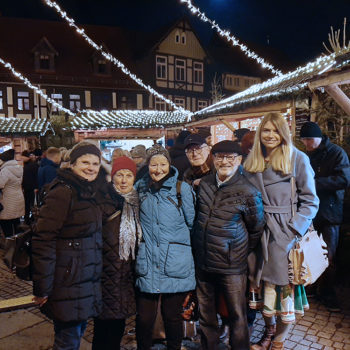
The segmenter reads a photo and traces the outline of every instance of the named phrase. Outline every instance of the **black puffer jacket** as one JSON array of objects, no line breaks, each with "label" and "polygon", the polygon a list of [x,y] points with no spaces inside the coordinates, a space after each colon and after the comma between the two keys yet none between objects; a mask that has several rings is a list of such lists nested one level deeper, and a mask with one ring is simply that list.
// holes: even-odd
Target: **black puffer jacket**
[{"label": "black puffer jacket", "polygon": [[186,155],[184,146],[185,145],[176,143],[173,147],[169,149],[169,153],[171,158],[171,163],[178,171],[178,179],[181,180],[183,179],[183,175],[184,173],[191,165]]},{"label": "black puffer jacket", "polygon": [[314,221],[316,225],[329,224],[341,224],[343,219],[343,205],[345,190],[350,184],[350,169],[348,157],[346,153],[341,147],[330,142],[329,138],[327,136],[323,136],[321,144],[315,151],[308,153],[311,165],[315,173],[316,192],[320,200],[319,210]]},{"label": "black puffer jacket", "polygon": [[[103,308],[101,313],[98,318],[103,319],[124,319],[136,313],[134,285],[133,264],[131,258],[127,261],[121,260],[119,256],[119,233],[122,209],[124,200],[115,190],[111,182],[106,187],[100,188],[99,195],[99,200],[103,215],[103,262],[102,285],[102,294]],[[115,215],[119,211],[119,215]]]},{"label": "black puffer jacket", "polygon": [[261,195],[254,186],[250,184],[244,176],[242,167],[240,166],[235,175],[228,181],[218,188],[215,174],[210,174],[202,179],[199,186],[197,219],[194,232],[192,238],[196,267],[208,272],[227,274],[242,274],[247,272],[247,260],[248,252],[252,250],[258,243],[262,234],[265,223],[262,200]]},{"label": "black puffer jacket", "polygon": [[95,190],[96,182],[91,183],[76,175],[70,169],[58,170],[57,179],[53,182],[44,198],[44,203],[41,207],[36,229],[32,241],[32,251],[34,268],[33,275],[33,294],[39,297],[48,296],[48,302],[42,307],[42,311],[51,319],[65,322],[72,321],[82,321],[100,314],[101,308],[101,292],[100,281],[102,269],[102,217],[100,209],[95,201]]}]

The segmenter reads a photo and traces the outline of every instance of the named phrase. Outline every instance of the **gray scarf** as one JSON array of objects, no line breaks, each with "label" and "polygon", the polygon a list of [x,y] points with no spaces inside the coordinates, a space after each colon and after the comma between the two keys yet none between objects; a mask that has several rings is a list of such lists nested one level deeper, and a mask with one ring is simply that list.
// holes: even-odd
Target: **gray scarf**
[{"label": "gray scarf", "polygon": [[135,259],[135,250],[136,244],[140,243],[142,235],[142,230],[140,225],[139,212],[139,199],[137,191],[134,189],[127,194],[123,194],[114,186],[115,190],[124,198],[124,201],[122,213],[120,226],[119,241],[119,255],[121,260],[128,260],[130,256],[130,252],[133,260]]}]

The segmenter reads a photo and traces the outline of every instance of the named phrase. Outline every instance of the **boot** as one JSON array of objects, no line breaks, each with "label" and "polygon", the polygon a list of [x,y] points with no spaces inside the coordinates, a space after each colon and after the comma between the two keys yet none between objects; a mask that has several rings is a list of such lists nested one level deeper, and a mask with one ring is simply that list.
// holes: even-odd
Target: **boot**
[{"label": "boot", "polygon": [[284,342],[280,342],[274,341],[273,340],[271,350],[284,350]]},{"label": "boot", "polygon": [[251,345],[250,350],[268,350],[270,347],[272,341],[276,332],[276,324],[272,325],[267,327],[265,327],[265,331],[262,338],[261,338],[259,342]]}]

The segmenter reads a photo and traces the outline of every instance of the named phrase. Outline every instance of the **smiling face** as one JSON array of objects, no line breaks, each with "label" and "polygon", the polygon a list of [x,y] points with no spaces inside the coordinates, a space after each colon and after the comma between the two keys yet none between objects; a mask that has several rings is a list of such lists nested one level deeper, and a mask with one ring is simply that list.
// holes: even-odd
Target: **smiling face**
[{"label": "smiling face", "polygon": [[202,166],[207,160],[210,153],[210,149],[208,145],[205,143],[201,145],[193,144],[188,146],[185,151],[186,155],[192,166]]},{"label": "smiling face", "polygon": [[170,170],[170,165],[166,157],[162,155],[155,155],[150,159],[149,166],[149,174],[153,181],[158,182],[168,174]]},{"label": "smiling face", "polygon": [[90,182],[95,180],[97,177],[100,167],[100,161],[99,157],[93,154],[87,154],[80,156],[75,162],[75,163],[71,165],[71,168],[74,173],[80,176]]},{"label": "smiling face", "polygon": [[234,174],[241,163],[242,159],[242,156],[234,153],[220,153],[222,152],[214,154],[213,161],[218,176],[221,181],[223,181],[228,177]]},{"label": "smiling face", "polygon": [[135,178],[133,172],[128,169],[122,169],[118,171],[117,171],[115,175],[113,177],[113,182],[116,187],[122,194],[126,194],[132,191]]},{"label": "smiling face", "polygon": [[268,121],[263,127],[261,131],[260,138],[261,142],[265,147],[268,153],[274,149],[280,145],[282,141],[282,138],[280,134],[274,124],[270,121]]}]

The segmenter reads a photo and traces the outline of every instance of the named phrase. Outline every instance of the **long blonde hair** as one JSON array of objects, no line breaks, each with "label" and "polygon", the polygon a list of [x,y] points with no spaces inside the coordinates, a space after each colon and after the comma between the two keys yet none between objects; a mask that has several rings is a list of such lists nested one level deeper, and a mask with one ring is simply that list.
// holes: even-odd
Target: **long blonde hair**
[{"label": "long blonde hair", "polygon": [[244,164],[244,168],[248,171],[253,173],[262,172],[265,170],[265,147],[261,142],[261,134],[263,129],[267,122],[271,122],[276,128],[281,137],[281,144],[272,151],[270,157],[270,163],[274,171],[279,172],[285,175],[291,174],[292,170],[291,161],[291,154],[293,145],[288,124],[281,114],[275,113],[267,113],[261,122],[255,135],[253,147]]}]

